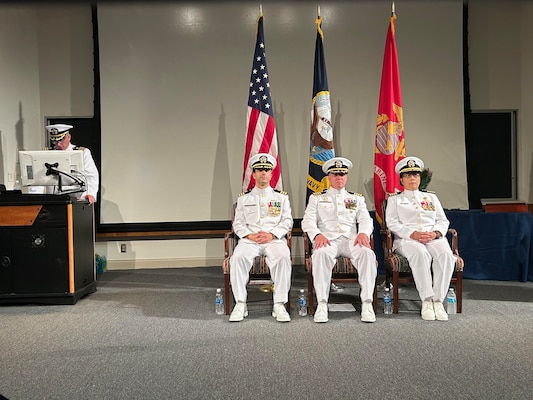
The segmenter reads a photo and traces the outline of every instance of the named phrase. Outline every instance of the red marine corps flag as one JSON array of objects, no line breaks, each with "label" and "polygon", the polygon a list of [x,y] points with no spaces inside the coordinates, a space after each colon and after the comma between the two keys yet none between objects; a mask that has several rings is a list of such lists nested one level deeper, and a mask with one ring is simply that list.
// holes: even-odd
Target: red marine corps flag
[{"label": "red marine corps flag", "polygon": [[270,184],[274,189],[282,190],[282,184],[276,131],[273,113],[273,108],[270,90],[269,77],[267,69],[265,50],[262,12],[261,10],[257,22],[256,42],[249,87],[249,93],[247,113],[247,123],[246,144],[244,160],[243,179],[242,186],[244,191],[252,189],[255,185],[255,181],[252,175],[252,171],[248,167],[248,162],[250,157],[258,153],[270,153],[276,160],[277,164],[273,171]]},{"label": "red marine corps flag", "polygon": [[383,219],[382,204],[388,194],[401,190],[398,174],[395,173],[395,166],[398,160],[403,159],[405,155],[403,112],[397,52],[395,40],[395,22],[394,2],[386,39],[383,63],[379,102],[378,106],[374,161],[374,200],[376,211],[376,217],[379,223],[383,226]]}]

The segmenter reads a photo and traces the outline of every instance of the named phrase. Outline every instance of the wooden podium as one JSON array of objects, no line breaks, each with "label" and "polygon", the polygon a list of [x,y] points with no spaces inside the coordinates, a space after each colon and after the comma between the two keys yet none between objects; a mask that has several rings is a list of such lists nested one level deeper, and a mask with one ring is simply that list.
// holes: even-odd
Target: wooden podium
[{"label": "wooden podium", "polygon": [[518,200],[504,199],[481,199],[482,209],[486,212],[529,212],[527,203]]},{"label": "wooden podium", "polygon": [[96,291],[96,278],[94,240],[95,236],[93,208],[87,201],[79,201],[69,195],[25,194],[15,191],[0,193],[0,304],[25,303],[50,304],[74,304],[84,295]]}]

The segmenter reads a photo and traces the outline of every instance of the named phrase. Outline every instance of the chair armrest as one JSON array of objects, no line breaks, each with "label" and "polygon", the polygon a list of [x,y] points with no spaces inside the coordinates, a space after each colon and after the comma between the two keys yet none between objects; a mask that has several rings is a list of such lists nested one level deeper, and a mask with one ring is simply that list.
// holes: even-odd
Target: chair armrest
[{"label": "chair armrest", "polygon": [[380,229],[380,233],[382,237],[383,247],[386,253],[386,257],[391,257],[393,252],[392,251],[392,233],[388,228]]},{"label": "chair armrest", "polygon": [[311,257],[312,247],[312,243],[307,233],[305,232],[303,232],[302,238],[303,236],[304,252],[304,258],[305,260],[309,260]]},{"label": "chair armrest", "polygon": [[456,230],[452,228],[449,228],[447,232],[447,236],[449,241],[451,241],[451,245],[452,251],[455,255],[459,256],[458,247],[458,234]]},{"label": "chair armrest", "polygon": [[227,258],[231,256],[236,245],[236,236],[234,232],[230,231],[231,232],[226,232],[224,236],[224,258]]}]

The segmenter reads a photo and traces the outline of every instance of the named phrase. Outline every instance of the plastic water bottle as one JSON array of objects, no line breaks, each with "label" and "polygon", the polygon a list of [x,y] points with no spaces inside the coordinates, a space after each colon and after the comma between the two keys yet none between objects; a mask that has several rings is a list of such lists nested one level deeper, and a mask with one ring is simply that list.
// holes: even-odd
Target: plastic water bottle
[{"label": "plastic water bottle", "polygon": [[216,314],[220,315],[224,314],[224,300],[223,295],[220,288],[217,288],[216,292],[215,303],[215,310]]},{"label": "plastic water bottle", "polygon": [[16,179],[14,183],[14,185],[13,189],[16,190],[21,190],[21,184],[19,179]]},{"label": "plastic water bottle", "polygon": [[457,312],[457,301],[456,294],[453,288],[449,288],[449,290],[447,296],[447,313],[450,314],[456,314]]},{"label": "plastic water bottle", "polygon": [[387,315],[392,315],[393,311],[391,293],[390,295],[390,290],[387,286],[384,290],[383,300],[384,302],[384,314]]},{"label": "plastic water bottle", "polygon": [[298,312],[299,316],[306,316],[307,314],[307,300],[304,289],[300,289],[298,297]]}]

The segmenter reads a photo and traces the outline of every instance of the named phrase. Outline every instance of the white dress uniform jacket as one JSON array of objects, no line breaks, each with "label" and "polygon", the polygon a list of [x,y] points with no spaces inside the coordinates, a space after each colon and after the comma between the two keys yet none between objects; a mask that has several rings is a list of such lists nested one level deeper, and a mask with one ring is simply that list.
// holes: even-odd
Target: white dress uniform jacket
[{"label": "white dress uniform jacket", "polygon": [[446,216],[440,202],[435,194],[428,192],[404,190],[402,193],[390,196],[387,201],[386,218],[387,227],[394,233],[397,238],[404,239],[409,239],[411,234],[416,231],[428,231],[426,232],[438,231],[445,236],[449,226],[449,221]]},{"label": "white dress uniform jacket", "polygon": [[315,236],[321,233],[330,240],[343,236],[350,239],[354,239],[361,232],[366,234],[369,238],[373,232],[373,221],[368,212],[365,200],[362,195],[349,192],[344,188],[340,190],[330,188],[320,193],[316,193],[310,197],[302,222],[302,230],[307,233],[310,239],[314,241]]},{"label": "white dress uniform jacket", "polygon": [[349,192],[344,188],[338,190],[331,187],[321,193],[311,195],[302,220],[302,230],[308,234],[309,238],[313,241],[318,234],[322,234],[330,241],[330,245],[313,250],[312,256],[313,268],[313,281],[318,303],[328,303],[331,282],[332,270],[338,256],[349,257],[357,270],[361,288],[360,297],[362,302],[368,302],[372,299],[377,273],[375,252],[369,248],[353,244],[358,233],[364,233],[370,238],[373,232],[373,221],[368,212],[365,200],[362,195]]},{"label": "white dress uniform jacket", "polygon": [[281,239],[292,229],[293,221],[289,199],[288,195],[284,192],[276,191],[270,187],[263,189],[255,187],[251,191],[244,193],[238,197],[233,224],[233,228],[238,237],[242,239],[249,234],[256,233],[260,231],[271,232],[276,238]]},{"label": "white dress uniform jacket", "polygon": [[[402,193],[390,196],[387,201],[386,216],[387,226],[395,236],[393,250],[404,256],[408,259],[419,295],[421,300],[431,299],[435,302],[442,302],[448,290],[455,262],[455,258],[445,236],[449,226],[449,221],[446,216],[440,202],[435,194],[428,192],[404,190]],[[443,235],[440,239],[436,239],[424,244],[410,238],[411,234],[416,231],[422,231],[429,232],[438,231]]]},{"label": "white dress uniform jacket", "polygon": [[[285,235],[292,229],[293,223],[291,208],[288,195],[284,192],[276,191],[270,187],[262,189],[256,187],[249,191],[238,196],[233,223],[233,230],[240,239],[230,260],[230,278],[234,297],[236,302],[246,302],[247,298],[246,285],[249,279],[249,273],[254,258],[259,255],[265,255],[274,285],[273,303],[287,303],[291,280],[291,272],[292,268],[290,254]],[[260,244],[246,238],[246,236],[260,231],[269,232],[275,237],[270,243]]]}]

